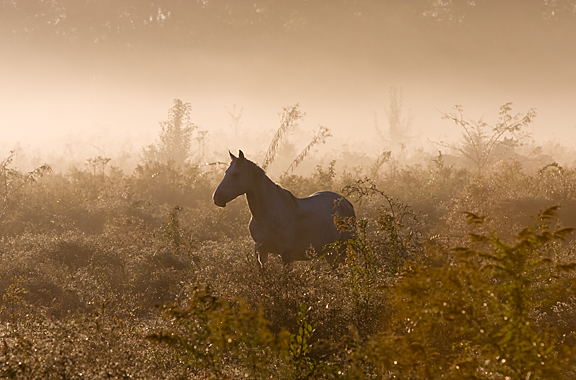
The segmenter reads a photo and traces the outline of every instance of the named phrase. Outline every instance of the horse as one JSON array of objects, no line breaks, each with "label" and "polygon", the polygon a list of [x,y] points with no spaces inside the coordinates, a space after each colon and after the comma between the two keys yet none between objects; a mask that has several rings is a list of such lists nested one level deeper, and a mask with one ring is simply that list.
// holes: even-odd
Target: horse
[{"label": "horse", "polygon": [[225,207],[227,203],[245,193],[252,217],[249,226],[250,233],[255,243],[255,255],[262,268],[267,263],[269,253],[275,253],[280,255],[284,264],[289,264],[296,260],[309,260],[307,253],[311,248],[320,253],[326,253],[326,259],[332,266],[343,261],[344,252],[339,251],[333,252],[325,251],[325,246],[339,241],[343,242],[352,238],[352,232],[337,229],[334,222],[335,215],[344,220],[355,217],[354,206],[341,195],[328,191],[317,192],[305,198],[297,198],[290,192],[272,181],[259,166],[245,158],[241,149],[237,158],[230,152],[231,161],[223,179],[216,189],[213,195],[214,204],[220,207]]}]

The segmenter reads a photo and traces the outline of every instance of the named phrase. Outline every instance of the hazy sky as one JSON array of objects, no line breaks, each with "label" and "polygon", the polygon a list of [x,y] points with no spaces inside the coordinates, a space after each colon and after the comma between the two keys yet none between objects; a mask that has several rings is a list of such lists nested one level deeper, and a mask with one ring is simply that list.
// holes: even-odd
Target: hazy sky
[{"label": "hazy sky", "polygon": [[553,138],[572,143],[576,126],[576,7],[568,0],[554,2],[538,1],[453,0],[443,7],[433,0],[401,1],[300,0],[292,2],[268,1],[92,1],[87,0],[35,1],[3,0],[0,4],[0,128],[4,150],[16,142],[33,147],[47,142],[55,147],[71,139],[100,139],[98,144],[129,140],[136,146],[152,143],[175,98],[192,104],[191,121],[208,131],[213,150],[237,148],[234,143],[221,138],[221,131],[230,131],[230,118],[224,107],[244,107],[243,129],[258,131],[258,145],[251,150],[266,150],[264,135],[276,128],[282,107],[298,103],[307,116],[301,129],[311,131],[321,124],[332,129],[335,141],[351,141],[374,149],[374,115],[385,129],[390,87],[403,88],[405,110],[411,109],[415,134],[437,140],[456,135],[455,128],[441,119],[439,110],[448,112],[455,104],[461,104],[469,118],[494,120],[500,105],[513,101],[515,111],[524,112],[533,106],[539,110],[533,132],[541,140]]}]

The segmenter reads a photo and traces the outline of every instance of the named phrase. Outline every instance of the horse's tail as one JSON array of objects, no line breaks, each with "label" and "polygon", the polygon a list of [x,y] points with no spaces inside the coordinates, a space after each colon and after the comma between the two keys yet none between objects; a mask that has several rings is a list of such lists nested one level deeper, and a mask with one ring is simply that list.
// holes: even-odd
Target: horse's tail
[{"label": "horse's tail", "polygon": [[350,202],[345,198],[343,196],[343,204],[346,210],[347,216],[348,217],[354,217],[355,219],[355,212],[354,207],[351,202]]},{"label": "horse's tail", "polygon": [[343,242],[353,238],[354,236],[353,231],[355,230],[356,222],[356,217],[354,207],[345,197],[341,197],[339,201],[339,209],[337,210],[338,216],[340,220],[340,226],[338,227],[340,234],[340,238],[339,240]]},{"label": "horse's tail", "polygon": [[333,257],[328,261],[334,266],[344,263],[347,253],[347,248],[350,241],[354,239],[356,227],[356,220],[354,207],[347,199],[342,196],[336,200],[337,205],[334,216],[334,222],[338,232],[338,241],[335,243],[337,248],[333,253]]}]

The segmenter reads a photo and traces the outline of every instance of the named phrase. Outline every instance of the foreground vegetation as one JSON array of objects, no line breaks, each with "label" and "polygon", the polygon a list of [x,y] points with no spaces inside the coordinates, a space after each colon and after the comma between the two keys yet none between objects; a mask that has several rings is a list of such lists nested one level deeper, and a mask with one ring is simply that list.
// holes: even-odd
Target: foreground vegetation
[{"label": "foreground vegetation", "polygon": [[250,212],[241,198],[222,210],[212,205],[211,194],[223,174],[221,169],[202,170],[197,166],[147,161],[128,174],[108,165],[108,160],[90,161],[92,165],[60,175],[43,166],[31,173],[20,173],[7,158],[1,163],[0,278],[0,374],[6,378],[305,378],[524,379],[575,378],[576,319],[574,246],[569,227],[574,225],[576,170],[553,167],[529,173],[513,162],[493,168],[482,176],[446,166],[439,159],[432,167],[384,165],[369,178],[323,167],[310,176],[285,175],[279,182],[301,197],[320,188],[344,192],[356,206],[358,221],[353,228],[357,237],[348,243],[347,263],[333,270],[320,256],[285,268],[276,256],[264,270],[258,269],[247,227]]}]

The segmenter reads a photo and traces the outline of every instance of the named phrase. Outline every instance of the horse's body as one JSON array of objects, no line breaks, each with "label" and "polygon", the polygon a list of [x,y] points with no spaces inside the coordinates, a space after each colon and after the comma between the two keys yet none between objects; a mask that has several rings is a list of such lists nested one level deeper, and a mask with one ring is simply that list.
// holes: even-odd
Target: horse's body
[{"label": "horse's body", "polygon": [[[353,205],[340,195],[327,191],[317,192],[306,198],[298,198],[269,179],[261,168],[245,158],[241,150],[238,158],[230,154],[232,161],[222,181],[214,193],[213,199],[215,204],[222,207],[241,194],[245,193],[252,216],[249,227],[251,235],[255,242],[256,254],[261,265],[266,264],[269,253],[279,253],[284,263],[290,263],[294,260],[305,260],[310,258],[305,253],[312,248],[317,252],[323,252],[325,244],[351,239],[351,234],[346,231],[339,231],[334,224],[334,215],[338,214],[339,218],[350,218],[355,216]],[[327,260],[332,263],[339,258],[339,254],[327,252]]]}]

